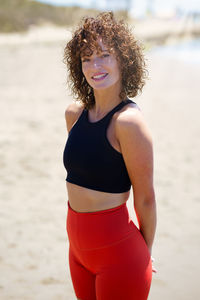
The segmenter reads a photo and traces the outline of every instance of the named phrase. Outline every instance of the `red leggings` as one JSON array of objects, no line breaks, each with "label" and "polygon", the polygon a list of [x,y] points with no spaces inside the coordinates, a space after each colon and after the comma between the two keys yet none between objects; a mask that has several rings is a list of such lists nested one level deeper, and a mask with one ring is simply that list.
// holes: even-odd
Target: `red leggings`
[{"label": "red leggings", "polygon": [[73,210],[68,201],[67,229],[70,246],[69,249],[69,263],[72,281],[77,299],[85,300],[143,300],[147,299],[150,288],[152,276],[152,268],[150,254],[142,235],[129,216],[126,203],[114,208],[96,212],[80,213]]}]

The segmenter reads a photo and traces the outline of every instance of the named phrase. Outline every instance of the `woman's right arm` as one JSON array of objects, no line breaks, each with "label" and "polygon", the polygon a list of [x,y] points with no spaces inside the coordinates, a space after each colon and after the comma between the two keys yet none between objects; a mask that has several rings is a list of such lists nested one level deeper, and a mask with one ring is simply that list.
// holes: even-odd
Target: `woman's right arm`
[{"label": "woman's right arm", "polygon": [[66,125],[68,133],[69,133],[69,132],[79,117],[83,109],[83,106],[80,104],[74,103],[74,102],[69,104],[65,111],[65,117]]}]

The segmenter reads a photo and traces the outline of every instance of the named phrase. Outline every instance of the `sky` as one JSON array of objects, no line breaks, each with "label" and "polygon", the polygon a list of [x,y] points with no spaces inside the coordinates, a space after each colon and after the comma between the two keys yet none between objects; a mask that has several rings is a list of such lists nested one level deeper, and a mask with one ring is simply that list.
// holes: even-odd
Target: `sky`
[{"label": "sky", "polygon": [[102,0],[98,1],[92,0],[36,0],[38,1],[55,5],[77,5],[85,7],[92,7],[104,10],[105,9],[121,9],[125,8],[126,3],[129,2],[131,7],[131,13],[136,16],[141,16],[145,13],[148,3],[152,6],[153,10],[157,13],[166,14],[176,9],[176,7],[180,8],[184,12],[196,11],[200,12],[200,0],[166,0],[168,1],[162,0],[120,0],[122,1],[116,0]]}]

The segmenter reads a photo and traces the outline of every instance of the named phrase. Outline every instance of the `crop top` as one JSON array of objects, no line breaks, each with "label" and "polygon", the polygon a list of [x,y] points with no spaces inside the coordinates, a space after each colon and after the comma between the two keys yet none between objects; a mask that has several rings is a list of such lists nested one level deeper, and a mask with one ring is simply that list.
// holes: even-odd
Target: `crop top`
[{"label": "crop top", "polygon": [[116,106],[101,119],[96,122],[90,122],[88,119],[88,110],[84,108],[80,116],[69,132],[63,155],[63,162],[67,172],[66,181],[80,186],[99,191],[114,193],[121,193],[130,190],[131,184],[122,154],[118,151],[114,149],[108,140],[106,134],[106,130],[111,119],[115,112],[116,112],[129,103],[136,103],[129,99],[128,99],[121,102]]}]

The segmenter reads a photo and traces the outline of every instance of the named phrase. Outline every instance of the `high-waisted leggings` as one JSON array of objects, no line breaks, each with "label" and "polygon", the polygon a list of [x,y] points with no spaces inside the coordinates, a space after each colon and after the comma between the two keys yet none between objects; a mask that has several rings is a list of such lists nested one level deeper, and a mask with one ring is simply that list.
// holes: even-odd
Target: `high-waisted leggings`
[{"label": "high-waisted leggings", "polygon": [[149,251],[142,235],[129,216],[127,207],[125,203],[117,207],[101,211],[93,212],[77,212],[72,209],[68,200],[67,230],[69,241],[69,264],[72,281],[75,292],[77,298],[83,300],[143,300],[147,299],[150,288],[152,276],[152,270],[151,259]]}]

